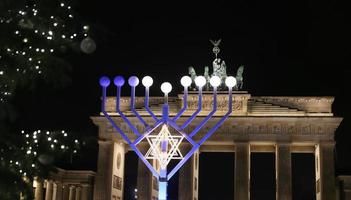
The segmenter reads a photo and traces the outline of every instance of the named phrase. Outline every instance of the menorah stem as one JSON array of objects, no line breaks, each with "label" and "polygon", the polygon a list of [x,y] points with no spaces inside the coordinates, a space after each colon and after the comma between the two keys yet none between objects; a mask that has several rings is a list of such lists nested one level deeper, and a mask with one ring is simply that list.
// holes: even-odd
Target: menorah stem
[{"label": "menorah stem", "polygon": [[163,106],[162,111],[162,117],[164,122],[166,122],[168,120],[169,114],[169,108],[167,103],[166,102]]},{"label": "menorah stem", "polygon": [[195,118],[201,111],[202,107],[202,87],[199,87],[198,90],[198,106],[197,110],[193,113],[189,119],[185,122],[184,123],[181,127],[182,130],[184,130]]},{"label": "menorah stem", "polygon": [[137,129],[130,121],[122,112],[120,109],[120,105],[121,91],[121,86],[117,86],[116,104],[116,111],[120,116],[128,125],[132,130],[134,134],[137,134],[135,135],[139,136],[141,135],[139,131]]},{"label": "menorah stem", "polygon": [[156,122],[158,119],[155,115],[151,110],[149,107],[149,87],[145,87],[145,100],[144,104],[145,108],[147,111]]},{"label": "menorah stem", "polygon": [[119,112],[120,108],[120,104],[121,90],[121,86],[117,86],[117,90],[116,101],[116,110],[118,110]]},{"label": "menorah stem", "polygon": [[102,98],[101,111],[104,112],[105,112],[106,97],[106,89],[107,91],[106,87],[102,87]]},{"label": "menorah stem", "polygon": [[188,106],[187,102],[188,94],[188,88],[186,87],[184,87],[183,102],[183,107],[179,112],[173,119],[174,122],[180,118],[181,116],[186,110]]},{"label": "menorah stem", "polygon": [[131,110],[142,124],[146,127],[149,128],[149,126],[146,122],[139,114],[135,109],[135,86],[132,86],[131,89]]},{"label": "menorah stem", "polygon": [[168,104],[168,94],[167,92],[164,96],[164,104]]},{"label": "menorah stem", "polygon": [[213,108],[211,112],[207,115],[205,119],[201,121],[201,123],[197,126],[196,127],[189,135],[189,137],[193,137],[204,125],[208,122],[217,110],[217,87],[214,87],[213,90]]}]

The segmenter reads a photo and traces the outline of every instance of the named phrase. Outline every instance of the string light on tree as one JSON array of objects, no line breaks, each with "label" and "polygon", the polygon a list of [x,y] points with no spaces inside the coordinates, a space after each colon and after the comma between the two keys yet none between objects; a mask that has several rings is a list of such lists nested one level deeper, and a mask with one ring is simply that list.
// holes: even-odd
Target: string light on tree
[{"label": "string light on tree", "polygon": [[[76,46],[80,45],[80,50],[85,53],[93,53],[96,48],[96,44],[91,35],[90,26],[85,24],[79,24],[79,21],[75,19],[74,9],[70,6],[68,0],[56,1],[45,1],[33,0],[23,6],[14,6],[14,8],[5,10],[0,14],[0,22],[3,40],[0,47],[0,67],[1,75],[5,77],[0,79],[0,102],[6,102],[12,95],[18,84],[27,84],[23,80],[31,82],[39,78],[48,79],[48,75],[53,74],[60,75],[52,72],[54,66],[62,65],[63,69],[69,66],[61,59],[62,53],[66,53],[68,49],[76,50]],[[42,61],[39,65],[35,63],[40,60]],[[12,4],[19,4],[14,2]],[[66,70],[59,70],[64,72]]]},{"label": "string light on tree", "polygon": [[[1,160],[8,162],[0,162],[1,167],[3,167],[15,173],[19,172],[22,176],[33,177],[41,173],[41,168],[39,167],[44,167],[53,164],[55,158],[59,158],[65,155],[72,155],[77,153],[81,146],[81,142],[76,138],[72,136],[65,131],[43,131],[39,130],[28,132],[22,130],[21,133],[24,141],[23,146],[19,147],[15,145],[4,146],[0,146],[0,156]],[[56,145],[60,148],[55,148]],[[66,136],[62,135],[63,132]]]}]

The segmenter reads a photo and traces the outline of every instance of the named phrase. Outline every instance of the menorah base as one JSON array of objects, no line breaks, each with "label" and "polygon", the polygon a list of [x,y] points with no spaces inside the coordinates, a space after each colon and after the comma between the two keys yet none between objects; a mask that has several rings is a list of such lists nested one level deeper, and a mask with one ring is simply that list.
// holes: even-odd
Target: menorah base
[{"label": "menorah base", "polygon": [[165,168],[166,169],[161,168],[160,171],[159,184],[159,188],[158,199],[161,200],[167,200],[167,182],[168,184],[167,179],[167,169]]},{"label": "menorah base", "polygon": [[167,181],[165,182],[159,182],[159,188],[158,199],[161,200],[167,200]]}]

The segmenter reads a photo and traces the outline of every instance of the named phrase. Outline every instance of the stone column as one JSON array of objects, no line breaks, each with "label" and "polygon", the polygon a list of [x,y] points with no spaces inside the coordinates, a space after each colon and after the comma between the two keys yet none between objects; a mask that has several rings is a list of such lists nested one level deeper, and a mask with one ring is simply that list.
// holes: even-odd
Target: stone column
[{"label": "stone column", "polygon": [[[152,196],[153,184],[153,176],[149,169],[147,168],[143,161],[139,159],[138,161],[138,165],[137,184],[137,189],[138,199],[147,200],[153,200]],[[148,145],[144,144],[139,144],[138,147],[139,148],[141,152],[146,152],[148,149]]]},{"label": "stone column", "polygon": [[53,200],[62,200],[63,198],[62,192],[63,192],[62,188],[62,184],[59,182],[55,182],[53,185]]},{"label": "stone column", "polygon": [[69,200],[75,200],[76,187],[72,185],[72,186],[69,187]]},{"label": "stone column", "polygon": [[250,147],[249,143],[245,142],[244,142],[235,143],[235,180],[234,178],[235,184],[235,190],[234,188],[235,195],[235,199],[240,200],[249,200],[250,196],[249,191],[250,193]]},{"label": "stone column", "polygon": [[48,180],[47,182],[46,180],[46,189],[45,200],[52,200],[53,194],[53,182],[52,180]]},{"label": "stone column", "polygon": [[75,200],[81,200],[81,194],[82,188],[78,186],[76,188]]},{"label": "stone column", "polygon": [[97,171],[95,180],[94,191],[94,199],[99,200],[104,200],[111,199],[111,189],[112,185],[111,181],[112,177],[112,173],[113,147],[113,142],[111,141],[100,141],[102,140],[98,141],[99,145],[98,162],[97,167]]},{"label": "stone column", "polygon": [[70,185],[67,184],[63,185],[63,192],[62,196],[63,198],[61,199],[65,200],[69,200],[69,190],[70,192],[69,186]]},{"label": "stone column", "polygon": [[43,180],[41,178],[37,177],[36,176],[34,180],[36,184],[34,195],[35,199],[36,200],[43,200]]},{"label": "stone column", "polygon": [[[186,162],[180,170],[179,173],[179,187],[178,196],[179,200],[197,200],[198,198],[198,179],[199,173],[198,175],[199,169],[199,151],[196,151],[192,157]],[[190,147],[188,148],[183,152],[185,152],[189,151]]]},{"label": "stone column", "polygon": [[316,179],[316,194],[317,200],[334,200],[336,197],[335,185],[334,152],[334,147],[335,143],[333,142],[324,142],[316,146],[315,153],[315,157]]},{"label": "stone column", "polygon": [[90,193],[91,186],[88,184],[82,184],[82,189],[81,200],[91,200],[91,191]]},{"label": "stone column", "polygon": [[95,180],[94,196],[94,200],[108,200],[115,196],[123,199],[124,175],[125,151],[125,147],[124,143],[120,142],[106,141],[99,141],[99,150],[97,172]]},{"label": "stone column", "polygon": [[291,159],[291,147],[290,143],[278,143],[276,146],[276,187],[277,185],[276,192],[276,199],[283,200],[291,200],[292,198],[292,180]]}]

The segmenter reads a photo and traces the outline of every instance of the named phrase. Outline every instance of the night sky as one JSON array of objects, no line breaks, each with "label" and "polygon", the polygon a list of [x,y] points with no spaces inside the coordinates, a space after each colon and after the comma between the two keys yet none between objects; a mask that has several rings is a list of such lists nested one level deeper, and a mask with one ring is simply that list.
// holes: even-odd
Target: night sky
[{"label": "night sky", "polygon": [[[333,112],[344,119],[336,133],[336,174],[351,174],[351,161],[349,157],[351,150],[351,108],[347,96],[350,91],[351,81],[350,57],[351,35],[347,6],[330,1],[274,2],[260,1],[231,1],[231,5],[218,1],[188,4],[141,4],[137,2],[123,3],[103,0],[95,1],[81,1],[75,6],[78,13],[92,27],[97,48],[93,54],[70,55],[67,59],[71,61],[73,68],[71,85],[57,90],[43,83],[36,91],[18,91],[18,102],[21,125],[30,128],[74,130],[80,134],[93,137],[97,135],[97,130],[88,117],[98,115],[100,104],[100,89],[98,82],[99,76],[106,75],[113,77],[118,74],[127,77],[134,75],[141,77],[148,74],[154,78],[155,85],[151,91],[152,95],[160,95],[159,86],[162,81],[170,81],[176,90],[170,95],[175,95],[181,91],[180,78],[187,73],[187,68],[191,65],[203,73],[203,66],[211,66],[214,57],[209,39],[222,38],[220,58],[224,59],[227,65],[227,73],[234,74],[239,65],[245,65],[244,80],[244,87],[251,95],[308,96],[335,96]],[[200,159],[200,199],[233,199],[233,173],[234,159],[233,155],[203,153]],[[252,199],[262,199],[262,195],[266,195],[268,199],[274,199],[274,156],[269,154],[253,154],[252,159],[253,170],[251,175],[257,178],[251,183]],[[297,177],[293,180],[294,199],[311,199],[313,191],[314,164],[312,155],[293,155],[293,172]],[[96,162],[97,146],[92,143],[76,158],[70,168],[95,170]],[[214,176],[211,171],[223,167],[228,172]],[[136,94],[143,95],[143,88],[139,87]],[[211,192],[210,186],[223,184]],[[221,196],[216,196],[218,191],[222,191]],[[175,191],[170,196],[176,198]],[[128,176],[133,177],[133,172]]]}]

